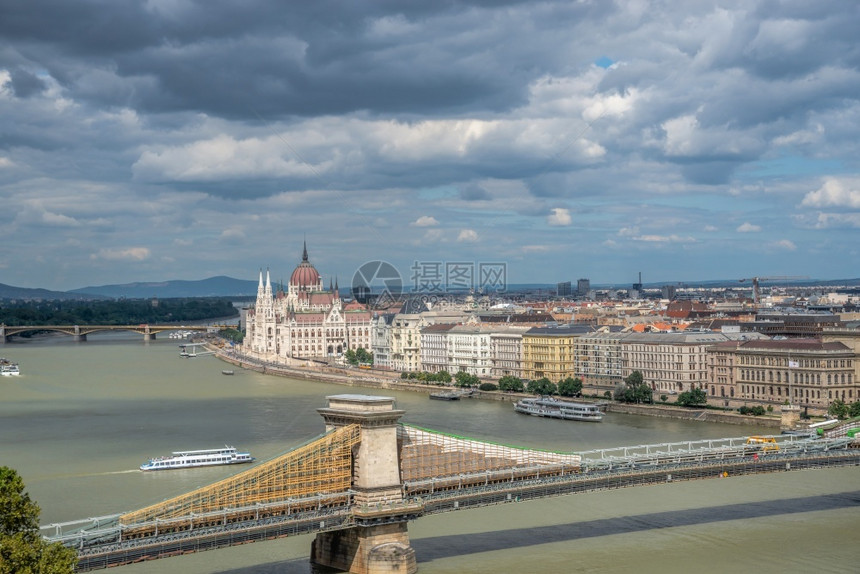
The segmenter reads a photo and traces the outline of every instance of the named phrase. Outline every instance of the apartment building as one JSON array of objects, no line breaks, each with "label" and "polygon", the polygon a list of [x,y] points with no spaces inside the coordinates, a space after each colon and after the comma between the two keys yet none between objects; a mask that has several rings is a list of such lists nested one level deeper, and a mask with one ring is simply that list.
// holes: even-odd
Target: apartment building
[{"label": "apartment building", "polygon": [[436,325],[429,325],[421,329],[420,342],[420,349],[422,370],[434,373],[442,371],[446,371],[450,372],[449,367],[448,342],[448,332],[455,327],[453,324],[438,324]]},{"label": "apartment building", "polygon": [[523,356],[523,334],[530,328],[526,327],[508,327],[506,328],[494,328],[490,334],[491,377],[498,378],[509,375],[522,378],[523,374],[522,368]]},{"label": "apartment building", "polygon": [[[720,366],[720,359],[723,353],[731,353],[735,356],[731,366],[734,380],[730,386],[716,382],[711,385],[710,394],[764,403],[780,404],[788,401],[792,404],[825,410],[834,399],[852,402],[860,399],[855,374],[856,353],[842,342],[825,342],[816,338],[801,339],[761,340],[738,342],[732,351],[731,345],[723,345],[714,350],[713,362],[716,368]],[[715,371],[715,375],[719,381],[719,371]]]},{"label": "apartment building", "polygon": [[712,332],[694,332],[662,333],[647,332],[629,334],[621,339],[622,375],[624,379],[634,371],[641,372],[645,382],[649,383],[655,393],[664,392],[670,394],[675,394],[697,388],[705,389],[709,381],[707,365],[707,348],[730,339],[725,334]]},{"label": "apartment building", "polygon": [[491,330],[476,326],[456,325],[447,332],[447,343],[449,366],[449,372],[453,374],[464,372],[480,377],[489,377],[491,369],[490,336]]},{"label": "apartment building", "polygon": [[574,367],[576,375],[583,381],[584,386],[598,392],[612,391],[623,379],[623,359],[621,342],[628,334],[622,333],[618,327],[602,327],[596,331],[582,334],[575,339],[574,346]]},{"label": "apartment building", "polygon": [[556,383],[568,377],[576,377],[574,346],[576,338],[592,331],[592,327],[585,325],[567,325],[555,327],[534,327],[525,332],[522,338],[523,352],[522,371],[524,379],[531,380],[545,377]]}]

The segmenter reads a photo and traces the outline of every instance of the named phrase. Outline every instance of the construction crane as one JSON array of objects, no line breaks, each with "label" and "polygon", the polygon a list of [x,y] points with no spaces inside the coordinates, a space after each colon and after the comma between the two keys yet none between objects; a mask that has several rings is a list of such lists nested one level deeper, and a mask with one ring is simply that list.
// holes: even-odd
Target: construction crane
[{"label": "construction crane", "polygon": [[810,278],[807,276],[759,276],[761,277],[743,278],[738,280],[741,283],[751,280],[753,288],[753,302],[756,307],[760,304],[760,282],[769,281],[800,280]]}]

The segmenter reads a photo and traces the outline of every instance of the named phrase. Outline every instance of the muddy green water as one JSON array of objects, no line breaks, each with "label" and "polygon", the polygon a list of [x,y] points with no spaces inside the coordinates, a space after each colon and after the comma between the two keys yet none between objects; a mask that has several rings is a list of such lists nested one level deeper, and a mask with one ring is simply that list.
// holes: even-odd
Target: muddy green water
[{"label": "muddy green water", "polygon": [[[315,409],[325,406],[326,395],[361,392],[392,395],[406,412],[403,422],[502,443],[569,451],[633,444],[756,434],[760,428],[611,414],[600,424],[555,421],[517,415],[508,403],[467,400],[449,403],[428,400],[426,395],[368,390],[274,377],[237,369],[234,377],[220,374],[228,366],[213,357],[179,358],[177,342],[169,339],[146,343],[133,334],[94,335],[84,344],[59,336],[0,346],[0,355],[20,363],[23,376],[0,378],[0,462],[21,472],[31,496],[42,506],[42,524],[132,510],[223,478],[237,469],[227,467],[142,474],[137,467],[149,457],[181,449],[210,448],[228,444],[249,450],[262,461],[323,432],[323,423]],[[422,574],[498,572],[732,572],[740,569],[767,572],[860,572],[860,467],[692,482],[577,495],[425,517],[408,525]],[[311,537],[303,536],[119,568],[124,574],[228,572],[232,573],[307,572]]]}]

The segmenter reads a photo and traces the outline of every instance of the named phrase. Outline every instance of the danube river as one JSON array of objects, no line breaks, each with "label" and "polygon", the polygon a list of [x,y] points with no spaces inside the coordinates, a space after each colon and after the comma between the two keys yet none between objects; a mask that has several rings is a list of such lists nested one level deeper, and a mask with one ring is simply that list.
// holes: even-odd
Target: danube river
[{"label": "danube river", "polygon": [[[58,336],[28,341],[16,340],[0,348],[0,355],[20,363],[22,376],[0,378],[0,464],[19,470],[32,497],[42,506],[42,524],[130,511],[235,473],[235,466],[144,474],[136,468],[149,457],[184,449],[212,448],[227,444],[251,451],[260,461],[270,458],[323,432],[323,422],[315,409],[326,405],[326,395],[363,392],[355,388],[275,377],[238,369],[233,377],[221,375],[226,365],[213,357],[180,358],[176,340],[164,339],[147,343],[132,334],[93,335],[83,344]],[[731,572],[739,569],[772,572],[855,572],[860,558],[860,467],[698,481],[567,496],[424,517],[408,525],[422,574],[505,572],[563,573],[574,572]],[[515,414],[509,403],[472,400],[439,403],[419,394],[366,390],[368,394],[392,394],[405,412],[403,422],[501,443],[568,451],[625,445],[756,434],[759,428],[643,417],[611,413],[599,424],[547,420]],[[307,572],[311,536],[302,536],[118,568],[124,574],[220,572],[234,574]]]}]

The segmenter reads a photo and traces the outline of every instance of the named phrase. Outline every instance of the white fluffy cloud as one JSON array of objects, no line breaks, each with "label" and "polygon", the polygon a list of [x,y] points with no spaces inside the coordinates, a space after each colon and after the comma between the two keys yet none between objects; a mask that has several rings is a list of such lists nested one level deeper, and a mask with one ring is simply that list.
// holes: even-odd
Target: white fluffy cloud
[{"label": "white fluffy cloud", "polygon": [[226,134],[220,134],[214,137],[178,146],[145,150],[131,168],[135,176],[144,180],[199,181],[218,181],[226,179],[246,178],[312,177],[328,169],[325,163],[312,165],[292,155],[289,144],[279,137],[252,138],[238,139]]},{"label": "white fluffy cloud", "polygon": [[149,249],[144,247],[134,247],[123,249],[111,249],[107,248],[101,249],[96,253],[90,255],[90,258],[94,260],[119,261],[142,261],[150,258],[151,254]]},{"label": "white fluffy cloud", "polygon": [[471,229],[462,229],[457,238],[457,242],[474,242],[478,241],[478,236],[477,232]]},{"label": "white fluffy cloud", "polygon": [[843,207],[853,209],[860,209],[860,178],[828,178],[819,189],[808,193],[803,199],[802,205],[809,207]]},{"label": "white fluffy cloud", "polygon": [[419,227],[427,227],[439,225],[438,220],[431,216],[421,216],[415,221],[411,223],[412,226]]},{"label": "white fluffy cloud", "polygon": [[740,233],[752,233],[761,231],[761,226],[753,224],[748,222],[744,222],[744,223],[737,227],[736,231]]},{"label": "white fluffy cloud", "polygon": [[567,226],[571,224],[572,220],[569,209],[563,208],[553,208],[551,214],[547,218],[547,223],[551,226]]},{"label": "white fluffy cloud", "polygon": [[797,248],[795,243],[790,240],[786,239],[781,239],[770,244],[775,248],[790,251],[795,251]]}]

